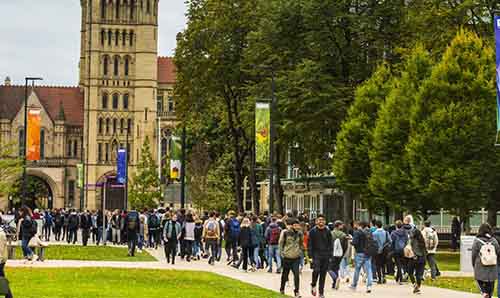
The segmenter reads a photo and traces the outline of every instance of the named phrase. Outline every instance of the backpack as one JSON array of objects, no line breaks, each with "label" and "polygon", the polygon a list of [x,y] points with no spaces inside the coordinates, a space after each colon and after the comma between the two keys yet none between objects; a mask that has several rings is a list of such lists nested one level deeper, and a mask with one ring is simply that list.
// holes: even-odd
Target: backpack
[{"label": "backpack", "polygon": [[206,228],[207,228],[207,237],[211,238],[215,238],[217,234],[217,223],[213,221],[208,221]]},{"label": "backpack", "polygon": [[240,222],[235,218],[234,218],[230,220],[229,227],[230,236],[233,238],[238,238],[240,233]]},{"label": "backpack", "polygon": [[151,214],[148,219],[148,224],[149,228],[158,228],[160,224],[159,221],[158,216],[154,215],[156,214]]},{"label": "backpack", "polygon": [[495,246],[490,242],[485,242],[478,238],[476,238],[482,245],[479,253],[481,264],[484,266],[496,266],[497,264],[497,258]]},{"label": "backpack", "polygon": [[365,235],[366,239],[365,243],[364,252],[365,254],[371,257],[374,257],[378,255],[378,248],[379,250],[378,244],[370,232],[366,232]]},{"label": "backpack", "polygon": [[59,226],[62,225],[63,221],[63,219],[61,215],[56,215],[55,218],[55,224]]},{"label": "backpack", "polygon": [[[28,218],[25,218],[22,223],[22,225],[23,233],[28,234],[32,237],[32,236],[36,235],[37,231],[37,226],[36,221],[33,220]],[[27,232],[24,232],[25,231]]]},{"label": "backpack", "polygon": [[277,226],[272,228],[271,227],[269,238],[269,244],[272,245],[276,245],[279,243],[280,233],[281,235],[281,230],[279,226]]},{"label": "backpack", "polygon": [[406,239],[403,237],[401,237],[397,236],[397,238],[394,242],[394,251],[395,253],[400,255],[404,255],[404,251],[407,243]]},{"label": "backpack", "polygon": [[437,240],[436,242],[437,234],[436,236],[436,231],[433,231],[429,233],[426,233],[426,237],[425,242],[426,248],[429,252],[429,250],[434,250]]},{"label": "backpack", "polygon": [[69,216],[69,226],[74,227],[76,227],[78,224],[78,219],[76,215],[73,214]]},{"label": "backpack", "polygon": [[333,255],[335,257],[343,257],[344,254],[341,241],[340,242],[340,238],[336,238],[334,242]]},{"label": "backpack", "polygon": [[130,231],[136,230],[136,229],[138,225],[138,217],[137,215],[133,213],[131,215],[129,212],[127,224],[128,228],[128,230],[132,230]]}]

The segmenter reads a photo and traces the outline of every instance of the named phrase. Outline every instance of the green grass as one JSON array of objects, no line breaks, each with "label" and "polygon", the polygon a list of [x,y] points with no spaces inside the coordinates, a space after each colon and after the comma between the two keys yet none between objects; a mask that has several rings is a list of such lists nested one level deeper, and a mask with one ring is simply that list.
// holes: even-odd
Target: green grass
[{"label": "green grass", "polygon": [[439,252],[436,256],[436,260],[440,271],[460,271],[460,255],[459,253],[447,252]]},{"label": "green grass", "polygon": [[[155,261],[157,260],[145,251],[141,253],[136,252],[135,257],[127,257],[128,250],[124,247],[94,246],[89,246],[85,247],[81,246],[67,246],[53,245],[46,248],[45,255],[45,260],[68,260],[91,261],[123,261],[138,262]],[[16,259],[22,259],[22,252],[20,248],[17,248],[16,253]]]},{"label": "green grass", "polygon": [[127,298],[131,297],[144,298],[155,298],[160,297],[165,298],[216,298],[225,297],[232,298],[236,297],[253,298],[276,298],[285,297],[277,293],[213,274],[212,273],[163,270],[122,269],[104,268],[54,269],[31,268],[33,269],[7,268],[6,275],[10,282],[14,297],[33,298]]},{"label": "green grass", "polygon": [[[439,277],[436,281],[426,280],[424,283],[425,285],[430,286],[449,289],[453,290],[466,292],[473,293],[480,293],[476,281],[471,277]],[[494,298],[497,294],[496,289],[495,288]]]}]

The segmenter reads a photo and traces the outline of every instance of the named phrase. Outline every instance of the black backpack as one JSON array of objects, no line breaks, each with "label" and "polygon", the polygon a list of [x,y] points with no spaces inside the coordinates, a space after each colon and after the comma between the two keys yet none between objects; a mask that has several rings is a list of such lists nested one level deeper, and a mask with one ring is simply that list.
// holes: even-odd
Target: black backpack
[{"label": "black backpack", "polygon": [[160,225],[159,218],[155,214],[151,214],[148,219],[148,224],[149,228],[155,228],[155,229],[159,227]]},{"label": "black backpack", "polygon": [[29,218],[25,218],[22,223],[23,234],[25,230],[26,232],[25,234],[31,235],[29,236],[33,237],[37,232],[37,222]]},{"label": "black backpack", "polygon": [[364,233],[365,235],[365,243],[364,252],[367,256],[374,257],[378,255],[378,248],[379,250],[378,244],[374,238],[373,238],[372,234],[369,231]]},{"label": "black backpack", "polygon": [[136,230],[139,221],[138,217],[136,213],[129,213],[128,218],[127,226],[128,230],[132,230],[130,231]]}]

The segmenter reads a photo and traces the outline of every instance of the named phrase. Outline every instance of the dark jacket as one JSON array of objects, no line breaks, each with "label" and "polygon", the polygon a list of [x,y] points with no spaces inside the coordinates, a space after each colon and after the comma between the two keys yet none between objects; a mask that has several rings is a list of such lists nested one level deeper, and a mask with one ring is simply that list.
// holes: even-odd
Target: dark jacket
[{"label": "dark jacket", "polygon": [[251,228],[249,227],[241,227],[240,233],[239,236],[239,242],[241,247],[243,248],[252,246],[252,235]]},{"label": "dark jacket", "polygon": [[326,227],[322,229],[315,227],[309,232],[308,251],[309,254],[313,259],[318,258],[331,258],[333,254],[333,241],[331,231]]},{"label": "dark jacket", "polygon": [[353,245],[356,251],[356,253],[364,253],[366,245],[366,240],[367,242],[366,235],[367,231],[366,233],[363,229],[356,229],[353,233],[352,245]]},{"label": "dark jacket", "polygon": [[91,228],[92,226],[92,222],[91,215],[89,214],[81,214],[80,219],[80,225],[81,229],[82,229],[86,230]]},{"label": "dark jacket", "polygon": [[420,230],[416,229],[414,229],[412,233],[410,235],[410,243],[412,247],[412,249],[414,253],[417,257],[425,257],[427,253],[425,245],[425,241],[422,237],[418,237],[419,233],[421,236],[421,234]]},{"label": "dark jacket", "polygon": [[392,250],[396,255],[401,256],[404,254],[404,247],[406,244],[409,238],[407,230],[400,228],[401,229],[397,229],[391,233],[392,246]]}]

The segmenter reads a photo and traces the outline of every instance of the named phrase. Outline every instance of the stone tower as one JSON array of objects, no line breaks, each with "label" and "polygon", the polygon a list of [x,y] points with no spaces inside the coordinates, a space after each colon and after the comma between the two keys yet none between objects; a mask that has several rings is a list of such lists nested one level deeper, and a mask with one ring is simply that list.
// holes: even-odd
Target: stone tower
[{"label": "stone tower", "polygon": [[[140,153],[140,149],[147,136],[154,151],[155,138],[157,78],[158,44],[158,0],[81,0],[82,14],[81,44],[79,85],[85,93],[84,114],[84,165],[87,188],[83,190],[85,197],[85,206],[90,209],[101,209],[104,188],[101,184],[116,173],[116,153],[119,148],[128,148],[129,156],[129,178],[133,172]],[[114,187],[108,187],[106,208],[123,208],[125,200],[124,190]]]}]

